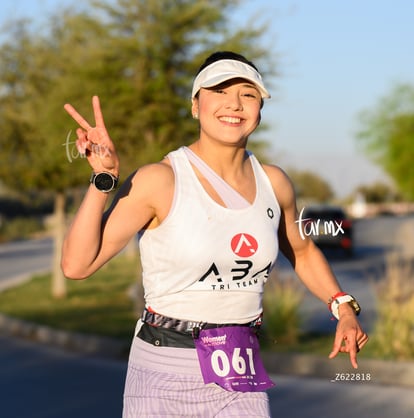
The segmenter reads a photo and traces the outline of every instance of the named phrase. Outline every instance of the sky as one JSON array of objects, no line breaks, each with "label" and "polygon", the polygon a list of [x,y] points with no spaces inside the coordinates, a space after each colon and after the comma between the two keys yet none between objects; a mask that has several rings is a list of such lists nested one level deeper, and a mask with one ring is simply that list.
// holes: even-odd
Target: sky
[{"label": "sky", "polygon": [[[357,143],[357,133],[360,128],[357,115],[364,110],[374,109],[381,98],[387,96],[395,85],[401,83],[414,83],[414,55],[410,44],[414,38],[414,2],[410,0],[246,0],[232,11],[232,18],[242,25],[251,19],[256,23],[267,22],[269,26],[262,40],[277,61],[280,75],[265,81],[273,97],[266,102],[263,111],[263,120],[271,128],[262,136],[272,144],[272,160],[286,169],[291,167],[301,170],[310,170],[320,175],[329,182],[338,197],[348,196],[360,184],[368,185],[388,179],[380,168],[374,165],[365,157]],[[0,9],[0,25],[9,20],[25,16],[38,21],[45,21],[50,13],[63,7],[79,4],[76,0],[3,0]]]}]

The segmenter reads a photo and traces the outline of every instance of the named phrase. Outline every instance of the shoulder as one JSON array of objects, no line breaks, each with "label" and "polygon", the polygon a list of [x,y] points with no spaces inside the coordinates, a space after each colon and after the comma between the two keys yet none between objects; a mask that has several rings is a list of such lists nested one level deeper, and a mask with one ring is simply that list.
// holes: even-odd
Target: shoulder
[{"label": "shoulder", "polygon": [[170,209],[173,200],[175,185],[175,181],[174,172],[167,158],[157,163],[148,164],[143,166],[130,176],[125,185],[125,192],[130,198],[132,204],[137,208],[144,208],[153,214],[153,220],[150,226],[157,226],[167,215]]},{"label": "shoulder", "polygon": [[268,164],[261,163],[262,166],[264,170],[271,180],[280,181],[290,181],[289,178],[284,170],[280,167],[276,165]]},{"label": "shoulder", "polygon": [[174,172],[167,158],[159,162],[148,164],[141,167],[131,174],[129,178],[126,180],[125,185],[132,197],[151,200],[162,194],[166,193],[167,190],[174,188]]},{"label": "shoulder", "polygon": [[269,164],[261,164],[270,181],[272,185],[275,194],[278,200],[281,207],[285,208],[295,204],[295,193],[293,184],[291,180],[284,170],[278,166]]},{"label": "shoulder", "polygon": [[149,186],[154,183],[156,184],[160,184],[174,180],[174,173],[172,168],[167,158],[159,162],[148,164],[141,167],[134,172],[131,177],[131,182],[150,182]]}]

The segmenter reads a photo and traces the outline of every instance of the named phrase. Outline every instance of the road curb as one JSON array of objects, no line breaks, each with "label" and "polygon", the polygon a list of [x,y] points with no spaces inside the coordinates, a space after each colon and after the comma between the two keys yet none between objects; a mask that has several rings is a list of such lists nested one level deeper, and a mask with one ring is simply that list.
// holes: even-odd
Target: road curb
[{"label": "road curb", "polygon": [[54,346],[65,350],[110,358],[127,358],[130,344],[116,339],[94,335],[90,335],[62,330],[55,329],[44,325],[40,325],[27,321],[11,317],[0,313],[0,332],[4,335],[23,338],[51,346]]},{"label": "road curb", "polygon": [[[348,358],[343,357],[330,360],[326,357],[305,354],[279,353],[264,351],[262,357],[266,370],[271,374],[290,375],[328,379],[334,383],[368,383],[407,387],[414,387],[414,362],[396,362],[359,358],[359,369],[353,369]],[[127,360],[130,347],[130,343],[106,337],[78,333],[60,330],[7,316],[0,313],[0,334],[23,338],[66,350],[91,355],[114,359]]]}]

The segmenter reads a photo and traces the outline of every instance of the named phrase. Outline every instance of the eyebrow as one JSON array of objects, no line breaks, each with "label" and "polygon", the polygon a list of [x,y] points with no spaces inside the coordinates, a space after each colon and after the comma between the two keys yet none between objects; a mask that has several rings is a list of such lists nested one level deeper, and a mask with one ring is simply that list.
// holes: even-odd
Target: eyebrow
[{"label": "eyebrow", "polygon": [[[232,83],[235,79],[229,79],[231,80],[227,80],[217,85],[211,87],[207,87],[207,89],[216,89],[225,88],[231,85]],[[259,89],[258,89],[254,83],[249,82],[242,79],[239,80],[241,80],[240,83],[242,87],[246,88],[250,88],[260,93]]]},{"label": "eyebrow", "polygon": [[259,90],[254,84],[250,83],[246,83],[241,86],[248,88],[251,88],[257,91],[259,91]]}]

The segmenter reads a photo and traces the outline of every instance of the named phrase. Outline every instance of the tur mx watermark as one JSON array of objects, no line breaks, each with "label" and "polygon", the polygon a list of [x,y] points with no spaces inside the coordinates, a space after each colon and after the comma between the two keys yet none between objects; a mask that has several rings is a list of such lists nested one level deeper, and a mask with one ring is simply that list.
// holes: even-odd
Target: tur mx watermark
[{"label": "tur mx watermark", "polygon": [[[79,151],[76,145],[76,141],[71,141],[70,136],[71,138],[72,131],[69,131],[67,135],[65,143],[62,144],[65,148],[68,161],[71,163],[76,159],[81,158],[86,158],[86,154]],[[91,152],[98,154],[100,158],[109,157],[111,153],[108,147],[97,144],[91,144]]]},{"label": "tur mx watermark", "polygon": [[326,235],[331,235],[335,237],[339,234],[344,234],[345,232],[342,226],[342,221],[332,220],[326,220],[322,221],[321,219],[303,218],[303,214],[305,209],[303,207],[299,215],[299,219],[294,223],[298,223],[300,236],[303,240],[307,237],[311,236]]}]

